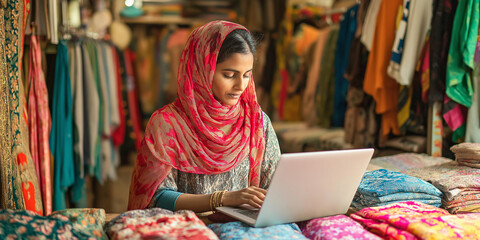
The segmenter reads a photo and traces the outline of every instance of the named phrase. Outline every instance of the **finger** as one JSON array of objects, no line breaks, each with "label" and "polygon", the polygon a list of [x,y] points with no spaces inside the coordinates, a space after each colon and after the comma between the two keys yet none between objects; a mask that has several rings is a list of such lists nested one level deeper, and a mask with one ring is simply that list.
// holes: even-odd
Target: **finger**
[{"label": "finger", "polygon": [[263,200],[255,196],[252,196],[249,202],[249,204],[251,204],[253,206],[260,208],[263,204]]},{"label": "finger", "polygon": [[264,189],[258,188],[250,188],[250,191],[249,189],[248,193],[256,196],[263,201],[264,200],[266,195],[266,191]]},{"label": "finger", "polygon": [[251,188],[255,190],[264,194],[265,196],[267,192],[267,190],[265,190],[265,189],[254,186],[251,186]]}]

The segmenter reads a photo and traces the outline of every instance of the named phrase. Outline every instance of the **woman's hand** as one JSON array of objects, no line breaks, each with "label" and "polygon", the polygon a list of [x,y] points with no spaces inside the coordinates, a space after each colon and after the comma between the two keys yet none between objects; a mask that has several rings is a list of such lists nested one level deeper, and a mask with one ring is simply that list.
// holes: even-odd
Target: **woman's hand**
[{"label": "woman's hand", "polygon": [[266,196],[267,190],[255,186],[251,186],[237,191],[226,192],[223,196],[223,205],[228,206],[239,206],[243,204],[248,204],[254,207],[259,208],[261,207]]}]

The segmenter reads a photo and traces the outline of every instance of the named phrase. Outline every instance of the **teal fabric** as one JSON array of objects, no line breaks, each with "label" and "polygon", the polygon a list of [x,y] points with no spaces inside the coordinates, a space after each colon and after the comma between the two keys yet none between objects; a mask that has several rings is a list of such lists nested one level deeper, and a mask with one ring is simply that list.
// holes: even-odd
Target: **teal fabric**
[{"label": "teal fabric", "polygon": [[53,206],[53,210],[60,210],[66,208],[66,201],[65,196],[67,189],[75,182],[73,147],[73,102],[71,90],[71,84],[69,72],[67,42],[63,40],[58,43],[55,72],[55,76],[52,105],[52,125],[49,142],[51,151],[54,158],[54,177]]},{"label": "teal fabric", "polygon": [[157,207],[170,210],[175,212],[175,207],[176,201],[178,198],[182,193],[168,189],[163,189],[165,190],[160,190],[155,201],[156,201],[154,206]]},{"label": "teal fabric", "polygon": [[453,23],[452,36],[449,51],[447,66],[446,95],[456,102],[461,104],[469,108],[472,104],[473,91],[472,80],[470,74],[474,66],[474,57],[477,39],[479,20],[479,0],[460,0],[458,4]]},{"label": "teal fabric", "polygon": [[287,224],[274,225],[269,227],[259,228],[252,227],[244,223],[240,222],[221,223],[211,224],[207,226],[221,239],[238,240],[250,239],[251,240],[256,239],[260,240],[267,239],[289,240],[298,239],[308,239],[302,234],[300,229],[297,224],[293,223]]}]

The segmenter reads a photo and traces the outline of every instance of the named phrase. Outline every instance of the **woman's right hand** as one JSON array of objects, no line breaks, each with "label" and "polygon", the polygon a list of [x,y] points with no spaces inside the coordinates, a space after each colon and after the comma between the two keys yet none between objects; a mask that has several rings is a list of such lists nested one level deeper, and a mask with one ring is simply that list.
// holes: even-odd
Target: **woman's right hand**
[{"label": "woman's right hand", "polygon": [[228,206],[239,206],[243,204],[248,204],[259,209],[262,205],[266,195],[267,190],[255,186],[251,186],[237,191],[228,191],[224,193],[223,198],[223,205]]}]

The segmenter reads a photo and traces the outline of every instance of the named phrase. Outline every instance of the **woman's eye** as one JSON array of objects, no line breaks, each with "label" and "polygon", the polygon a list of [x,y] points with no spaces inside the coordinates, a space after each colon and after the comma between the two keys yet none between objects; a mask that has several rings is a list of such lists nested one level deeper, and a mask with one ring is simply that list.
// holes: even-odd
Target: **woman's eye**
[{"label": "woman's eye", "polygon": [[232,75],[224,74],[225,79],[226,78],[229,78],[230,79],[234,77],[234,75]]}]

